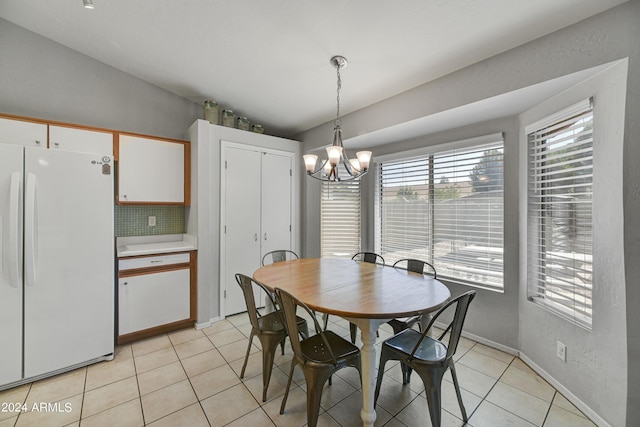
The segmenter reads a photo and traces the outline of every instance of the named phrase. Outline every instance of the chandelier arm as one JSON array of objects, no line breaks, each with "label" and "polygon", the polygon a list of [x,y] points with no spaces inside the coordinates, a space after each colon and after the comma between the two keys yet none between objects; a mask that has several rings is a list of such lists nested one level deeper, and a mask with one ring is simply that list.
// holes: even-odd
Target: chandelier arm
[{"label": "chandelier arm", "polygon": [[354,176],[350,169],[353,167],[350,162],[349,159],[345,152],[345,154],[342,160],[342,163],[346,171],[350,176]]}]

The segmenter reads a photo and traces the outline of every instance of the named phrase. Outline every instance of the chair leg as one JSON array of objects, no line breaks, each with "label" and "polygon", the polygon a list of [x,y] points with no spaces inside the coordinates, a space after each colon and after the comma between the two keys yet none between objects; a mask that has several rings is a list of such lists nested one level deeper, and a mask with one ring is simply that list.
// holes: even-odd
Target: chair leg
[{"label": "chair leg", "polygon": [[402,371],[403,384],[409,384],[410,382],[410,377],[413,369],[404,363],[402,362],[400,363]]},{"label": "chair leg", "polygon": [[252,343],[252,340],[255,334],[253,328],[250,334],[249,341],[247,349],[243,366],[241,371],[240,378],[243,379],[248,360]]},{"label": "chair leg", "polygon": [[323,387],[324,385],[331,376],[324,372],[309,372],[309,374],[305,373],[305,378],[307,386],[307,427],[316,427],[319,413]]},{"label": "chair leg", "polygon": [[443,369],[428,369],[427,375],[420,375],[423,381],[425,388],[425,394],[426,394],[432,427],[441,427],[441,383],[444,372]]},{"label": "chair leg", "polygon": [[323,321],[323,330],[327,330],[328,324],[329,315],[325,313],[324,313],[322,317]]},{"label": "chair leg", "polygon": [[292,360],[288,379],[285,393],[282,401],[280,410],[280,414],[283,414],[285,409],[286,403],[288,396],[292,379],[293,374],[296,363],[296,361],[295,356]]},{"label": "chair leg", "polygon": [[451,360],[450,367],[451,373],[458,401],[463,419],[465,422],[468,421],[466,412],[462,399],[458,381],[454,363]]},{"label": "chair leg", "polygon": [[386,363],[388,359],[388,355],[383,346],[381,352],[380,363],[379,363],[377,379],[375,391],[374,396],[374,409],[375,409],[380,392],[381,386],[382,378],[384,374],[384,370]]},{"label": "chair leg", "polygon": [[273,339],[273,337],[264,337],[264,339],[261,339],[262,348],[263,376],[263,392],[262,401],[266,403],[266,397],[271,375],[274,362],[274,358],[275,352],[278,346],[282,342]]},{"label": "chair leg", "polygon": [[350,323],[350,333],[351,341],[354,345],[356,342],[357,326],[353,323]]}]

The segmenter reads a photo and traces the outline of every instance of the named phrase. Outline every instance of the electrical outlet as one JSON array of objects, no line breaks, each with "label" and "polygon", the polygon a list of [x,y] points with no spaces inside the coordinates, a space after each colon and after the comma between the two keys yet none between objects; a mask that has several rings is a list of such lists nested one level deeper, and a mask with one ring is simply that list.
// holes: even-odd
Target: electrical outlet
[{"label": "electrical outlet", "polygon": [[149,216],[148,219],[148,226],[156,226],[156,216]]},{"label": "electrical outlet", "polygon": [[557,341],[557,357],[561,359],[564,362],[566,362],[566,345],[559,341]]}]

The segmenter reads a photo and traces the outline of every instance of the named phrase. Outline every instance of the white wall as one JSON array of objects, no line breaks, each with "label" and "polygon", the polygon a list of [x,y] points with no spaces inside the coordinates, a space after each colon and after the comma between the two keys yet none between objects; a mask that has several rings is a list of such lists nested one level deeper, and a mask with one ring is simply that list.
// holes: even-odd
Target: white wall
[{"label": "white wall", "polygon": [[[593,231],[593,308],[592,331],[588,331],[547,312],[539,306],[527,300],[526,241],[527,167],[527,153],[522,149],[519,161],[521,245],[521,267],[519,308],[520,322],[520,349],[526,361],[531,361],[555,380],[555,385],[567,394],[571,393],[591,409],[583,408],[587,413],[591,410],[613,425],[624,425],[624,413],[610,408],[620,408],[625,398],[627,383],[626,307],[625,302],[624,251],[622,171],[623,165],[623,135],[627,72],[627,61],[623,60],[596,76],[531,109],[520,116],[521,128],[589,97],[594,98]],[[557,340],[567,345],[567,361],[563,362],[555,356]],[[520,146],[527,147],[526,136],[522,130]]]},{"label": "white wall", "polygon": [[[505,294],[481,292],[469,312],[475,319],[464,326],[472,332],[506,346],[523,350],[533,363],[556,379],[562,387],[590,408],[601,421],[615,426],[640,425],[640,327],[640,289],[637,285],[640,274],[640,218],[640,146],[637,142],[640,127],[640,1],[632,1],[549,35],[343,117],[343,132],[346,139],[533,85],[576,72],[627,58],[626,104],[612,100],[625,123],[615,127],[615,135],[622,140],[622,159],[604,161],[607,166],[618,167],[617,190],[598,201],[595,227],[598,228],[599,255],[608,250],[619,259],[598,272],[601,289],[596,292],[597,301],[594,332],[579,331],[543,310],[529,305],[521,280],[523,274],[520,250],[524,236],[520,227],[523,191],[519,186],[518,158],[523,150],[518,116],[511,117],[373,149],[374,155],[414,148],[421,146],[499,131],[505,131],[506,182],[511,183],[505,190],[505,262]],[[306,211],[303,215],[303,256],[319,255],[319,193],[315,181],[307,180],[303,185]],[[324,145],[331,134],[331,122],[297,136],[307,151]],[[576,358],[558,367],[555,357],[555,340],[560,337],[568,341],[570,353],[572,347]],[[613,218],[601,213],[610,206],[618,208],[618,221],[611,234],[602,231],[602,227],[612,225]],[[367,176],[366,191],[372,192],[371,176]],[[616,98],[613,92],[609,95],[599,92],[598,96]]]}]

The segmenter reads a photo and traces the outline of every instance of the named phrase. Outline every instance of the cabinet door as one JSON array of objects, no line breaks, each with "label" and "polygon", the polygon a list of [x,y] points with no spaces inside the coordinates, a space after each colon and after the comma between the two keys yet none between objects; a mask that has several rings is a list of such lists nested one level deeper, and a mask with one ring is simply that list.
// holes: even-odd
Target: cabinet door
[{"label": "cabinet door", "polygon": [[261,257],[269,251],[281,249],[291,249],[291,207],[292,199],[291,195],[292,183],[292,160],[291,156],[269,153],[262,153],[262,163],[261,196],[262,200],[261,207],[261,236],[262,240],[261,251]]},{"label": "cabinet door", "polygon": [[[250,276],[259,267],[260,259],[260,205],[261,153],[255,150],[226,147],[225,151],[224,190],[224,225],[223,229],[225,245],[223,281],[222,285],[226,292],[225,309],[226,316],[247,310],[242,291],[235,281],[235,274],[240,273]],[[257,307],[261,306],[259,293],[255,293]]]},{"label": "cabinet door", "polygon": [[81,152],[113,156],[113,133],[109,132],[97,131],[61,126],[49,126],[49,148],[55,150]]},{"label": "cabinet door", "polygon": [[119,335],[122,335],[190,318],[190,269],[184,269],[176,270],[119,278],[118,290],[119,310],[118,314],[119,328]]},{"label": "cabinet door", "polygon": [[9,119],[5,118],[0,118],[0,143],[7,144],[13,144],[31,147],[36,147],[47,148],[47,125],[45,124],[26,121]]},{"label": "cabinet door", "polygon": [[185,143],[169,141],[120,134],[119,139],[119,160],[118,164],[119,178],[118,202],[125,202],[179,204],[185,204]]}]

